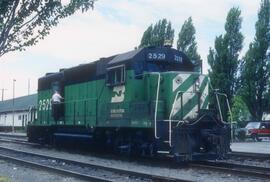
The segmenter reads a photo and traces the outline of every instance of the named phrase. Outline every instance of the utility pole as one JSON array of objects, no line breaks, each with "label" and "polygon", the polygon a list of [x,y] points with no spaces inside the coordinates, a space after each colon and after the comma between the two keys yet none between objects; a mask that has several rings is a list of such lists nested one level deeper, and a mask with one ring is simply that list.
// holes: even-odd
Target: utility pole
[{"label": "utility pole", "polygon": [[4,92],[8,89],[3,88],[1,89],[2,95],[1,99],[2,97],[2,102],[4,99]]},{"label": "utility pole", "polygon": [[12,131],[14,134],[14,116],[15,112],[14,114],[15,110],[14,106],[15,92],[15,85],[16,79],[13,79],[13,111],[12,124]]},{"label": "utility pole", "polygon": [[28,79],[28,95],[30,95],[30,79]]}]

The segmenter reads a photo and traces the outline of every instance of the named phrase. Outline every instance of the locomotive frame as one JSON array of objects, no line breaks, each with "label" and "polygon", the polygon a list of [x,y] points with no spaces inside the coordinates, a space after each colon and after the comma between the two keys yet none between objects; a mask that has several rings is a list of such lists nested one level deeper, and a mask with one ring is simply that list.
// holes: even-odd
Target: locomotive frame
[{"label": "locomotive frame", "polygon": [[[158,154],[173,155],[179,161],[224,158],[230,149],[230,129],[228,124],[218,118],[216,113],[208,108],[209,95],[208,90],[209,78],[195,71],[195,66],[182,52],[168,47],[148,47],[109,57],[90,63],[67,69],[63,69],[56,73],[47,74],[38,81],[38,118],[28,126],[27,131],[29,141],[50,144],[80,142],[85,146],[99,148],[124,153],[154,156]],[[58,90],[65,99],[62,104],[61,117],[60,121],[54,121],[52,114],[51,97],[54,90]]]}]

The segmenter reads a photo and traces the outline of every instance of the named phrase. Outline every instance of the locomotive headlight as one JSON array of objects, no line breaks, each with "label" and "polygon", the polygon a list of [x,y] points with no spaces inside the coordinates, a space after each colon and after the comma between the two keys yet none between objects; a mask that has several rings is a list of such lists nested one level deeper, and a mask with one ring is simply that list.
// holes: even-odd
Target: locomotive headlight
[{"label": "locomotive headlight", "polygon": [[200,80],[198,78],[195,83],[195,92],[198,92],[200,87]]}]

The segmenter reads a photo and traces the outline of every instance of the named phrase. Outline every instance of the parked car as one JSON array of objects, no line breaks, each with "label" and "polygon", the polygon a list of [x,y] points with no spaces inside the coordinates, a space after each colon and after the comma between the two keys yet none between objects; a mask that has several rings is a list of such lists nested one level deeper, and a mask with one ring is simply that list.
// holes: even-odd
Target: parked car
[{"label": "parked car", "polygon": [[259,141],[263,140],[259,137],[270,137],[270,122],[250,122],[246,125],[245,130],[246,128],[246,138],[251,138],[255,141]]}]

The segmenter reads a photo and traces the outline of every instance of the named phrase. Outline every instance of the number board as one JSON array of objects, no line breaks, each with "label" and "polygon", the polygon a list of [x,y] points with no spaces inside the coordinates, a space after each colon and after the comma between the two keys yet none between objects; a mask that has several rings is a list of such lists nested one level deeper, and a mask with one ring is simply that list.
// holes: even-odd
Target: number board
[{"label": "number board", "polygon": [[165,52],[159,51],[150,51],[146,53],[146,57],[147,61],[156,62],[168,62],[179,63],[183,63],[183,57],[179,54],[176,52],[172,53],[174,52],[168,52],[170,53],[163,51]]}]

